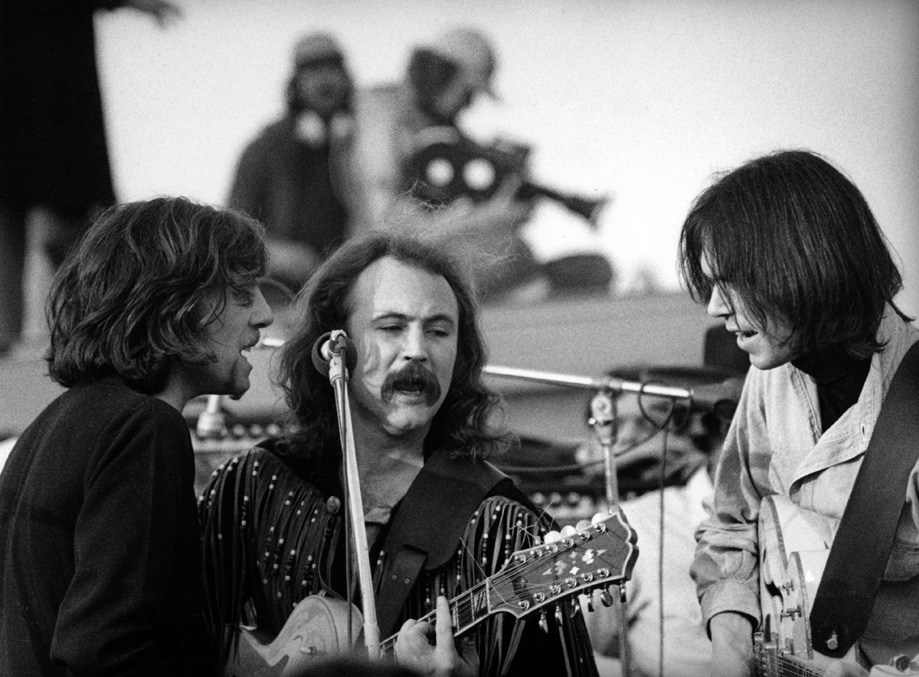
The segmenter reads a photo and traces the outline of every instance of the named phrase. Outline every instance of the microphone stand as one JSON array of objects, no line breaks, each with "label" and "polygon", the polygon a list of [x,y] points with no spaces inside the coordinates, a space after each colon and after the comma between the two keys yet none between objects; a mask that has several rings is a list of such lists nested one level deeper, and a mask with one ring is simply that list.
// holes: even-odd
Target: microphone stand
[{"label": "microphone stand", "polygon": [[[615,403],[610,388],[602,388],[597,390],[591,401],[591,414],[589,422],[603,451],[606,495],[607,504],[611,514],[620,501],[615,456],[612,448],[617,436]],[[624,585],[619,584],[619,597],[615,601],[620,643],[620,661],[624,677],[630,676],[631,654],[630,644],[627,631],[628,621],[626,606],[626,594]],[[610,600],[604,599],[604,603],[608,604]]]},{"label": "microphone stand", "polygon": [[[343,330],[334,330],[328,343],[331,356],[329,364],[329,378],[335,394],[335,401],[338,418],[340,439],[343,453],[345,483],[351,539],[354,547],[354,557],[357,561],[364,621],[364,643],[370,658],[377,659],[380,655],[379,627],[376,612],[363,508],[347,387],[348,377],[344,344],[347,337]],[[352,626],[349,621],[349,644],[354,644],[350,635]]]},{"label": "microphone stand", "polygon": [[[617,435],[613,393],[629,392],[678,399],[692,400],[693,391],[682,388],[632,382],[610,377],[602,380],[540,371],[491,366],[486,366],[483,371],[490,375],[595,391],[591,404],[591,416],[589,422],[603,450],[604,462],[606,498],[610,513],[617,509],[620,500],[614,454],[612,448]],[[630,676],[631,654],[627,631],[628,626],[625,587],[620,585],[619,599],[615,600],[620,644],[620,659],[622,667],[622,674],[626,677]]]}]

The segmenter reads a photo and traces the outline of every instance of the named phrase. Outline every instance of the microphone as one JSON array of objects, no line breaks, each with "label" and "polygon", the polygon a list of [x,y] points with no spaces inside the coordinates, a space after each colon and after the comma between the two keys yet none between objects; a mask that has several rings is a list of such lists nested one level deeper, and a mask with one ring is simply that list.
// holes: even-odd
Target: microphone
[{"label": "microphone", "polygon": [[711,413],[722,419],[729,420],[733,417],[737,407],[745,381],[744,377],[733,377],[719,383],[692,388],[691,393],[692,409]]},{"label": "microphone", "polygon": [[343,355],[346,368],[350,371],[357,365],[357,351],[353,343],[342,329],[335,332],[327,332],[320,336],[314,344],[311,355],[314,366],[321,374],[328,376],[330,371],[330,363],[334,355]]}]

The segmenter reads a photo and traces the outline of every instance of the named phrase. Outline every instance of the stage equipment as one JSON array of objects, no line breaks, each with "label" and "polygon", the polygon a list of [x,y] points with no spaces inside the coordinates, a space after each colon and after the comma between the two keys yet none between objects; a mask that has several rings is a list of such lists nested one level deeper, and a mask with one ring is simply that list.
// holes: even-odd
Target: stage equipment
[{"label": "stage equipment", "polygon": [[441,206],[461,197],[467,197],[476,202],[489,199],[508,178],[517,177],[522,181],[516,196],[521,199],[540,197],[554,200],[585,219],[591,226],[596,227],[599,215],[611,198],[592,199],[560,191],[525,180],[524,168],[529,152],[528,147],[515,144],[501,143],[490,146],[481,145],[464,136],[456,128],[443,126],[424,129],[416,135],[413,151],[403,169],[405,186],[416,197],[426,203],[436,206]]},{"label": "stage equipment", "polygon": [[[486,366],[483,372],[493,376],[520,379],[534,382],[595,391],[590,406],[591,415],[589,423],[603,451],[606,495],[607,504],[611,507],[619,505],[620,499],[613,447],[616,437],[616,426],[614,393],[631,392],[644,396],[664,397],[673,400],[686,400],[691,408],[723,414],[729,411],[733,415],[744,379],[731,379],[713,386],[702,386],[690,389],[630,381],[611,377],[605,377],[598,379],[531,370],[493,366]],[[628,623],[625,600],[620,598],[617,608],[621,659],[624,676],[630,675],[631,650],[627,633]]]},{"label": "stage equipment", "polygon": [[711,413],[728,420],[733,417],[744,383],[744,377],[729,378],[719,383],[686,388],[631,381],[606,376],[599,378],[576,376],[541,371],[488,365],[484,369],[484,373],[494,376],[519,379],[558,386],[591,390],[607,390],[615,393],[629,392],[645,396],[665,397],[674,400],[685,400],[692,409]]}]

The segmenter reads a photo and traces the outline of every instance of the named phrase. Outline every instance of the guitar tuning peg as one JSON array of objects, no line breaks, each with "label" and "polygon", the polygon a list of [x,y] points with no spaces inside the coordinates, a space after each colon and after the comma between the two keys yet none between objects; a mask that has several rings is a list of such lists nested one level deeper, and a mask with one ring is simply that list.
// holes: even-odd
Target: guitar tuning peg
[{"label": "guitar tuning peg", "polygon": [[589,612],[594,612],[593,598],[593,594],[584,594],[580,596],[583,600]]},{"label": "guitar tuning peg", "polygon": [[556,604],[555,609],[555,619],[560,626],[563,622],[563,615],[562,610],[559,604]]},{"label": "guitar tuning peg", "polygon": [[569,610],[569,618],[573,620],[579,614],[581,610],[580,605],[576,600],[571,600],[568,602]]},{"label": "guitar tuning peg", "polygon": [[577,531],[575,527],[570,525],[567,525],[562,528],[561,533],[562,538],[566,538],[574,535]]},{"label": "guitar tuning peg", "polygon": [[543,538],[543,544],[549,544],[554,543],[563,539],[561,533],[555,530],[547,532]]},{"label": "guitar tuning peg", "polygon": [[605,521],[613,514],[615,514],[616,507],[607,512],[599,512],[594,515],[591,519],[591,523],[595,525]]},{"label": "guitar tuning peg", "polygon": [[580,532],[585,530],[589,528],[592,523],[588,520],[580,520],[576,525],[576,530]]},{"label": "guitar tuning peg", "polygon": [[612,606],[614,601],[613,598],[608,589],[604,589],[600,595],[600,599],[603,606],[608,607]]},{"label": "guitar tuning peg", "polygon": [[542,610],[540,614],[539,621],[539,626],[544,634],[548,634],[549,631],[548,626],[546,611]]}]

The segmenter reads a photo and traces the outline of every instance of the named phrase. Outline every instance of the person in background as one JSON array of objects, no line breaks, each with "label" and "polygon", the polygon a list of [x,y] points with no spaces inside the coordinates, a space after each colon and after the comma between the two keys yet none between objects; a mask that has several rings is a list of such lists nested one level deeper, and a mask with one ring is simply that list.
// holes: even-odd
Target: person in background
[{"label": "person in background", "polygon": [[42,226],[42,252],[56,269],[69,249],[78,238],[93,214],[115,202],[97,69],[94,18],[97,9],[130,8],[153,16],[162,25],[180,14],[175,4],[162,0],[91,0],[72,2],[56,0],[12,0],[0,3],[0,357],[20,341],[23,326],[27,229],[30,219]]},{"label": "person in background", "polygon": [[[713,500],[700,530],[692,572],[712,646],[713,674],[735,677],[754,673],[754,633],[760,626],[763,607],[760,598],[760,534],[757,523],[763,497],[783,497],[815,519],[838,525],[865,459],[883,401],[889,395],[892,378],[910,347],[919,339],[919,332],[893,301],[902,287],[902,278],[884,236],[862,193],[848,177],[817,153],[798,149],[777,151],[754,159],[723,175],[697,197],[683,225],[680,240],[680,272],[696,300],[707,302],[708,314],[724,323],[752,364],[718,464]],[[864,667],[882,664],[895,655],[915,656],[919,637],[919,558],[916,553],[919,482],[914,467],[896,504],[903,507],[890,550],[878,553],[884,572],[863,634],[855,641],[856,661],[825,658],[825,674],[868,674]],[[807,638],[819,654],[834,650],[829,641]],[[815,539],[813,549],[825,549],[823,539]]]},{"label": "person in background", "polygon": [[356,106],[358,126],[357,153],[363,190],[361,194],[360,228],[401,227],[410,232],[423,231],[449,245],[460,242],[474,245],[482,253],[472,262],[475,266],[474,280],[482,297],[495,297],[514,289],[523,289],[539,277],[540,267],[519,231],[527,221],[533,208],[532,199],[518,199],[519,178],[509,178],[489,200],[477,203],[462,198],[443,208],[433,210],[411,195],[405,172],[422,131],[442,127],[461,132],[460,117],[481,96],[494,97],[493,78],[497,65],[496,55],[490,41],[481,31],[467,27],[456,27],[413,49],[402,82],[376,86],[359,92]]},{"label": "person in background", "polygon": [[48,305],[51,341],[47,356],[49,375],[67,390],[45,408],[18,438],[0,475],[0,674],[26,677],[34,675],[216,675],[216,659],[204,619],[200,537],[194,491],[194,462],[189,429],[181,411],[190,399],[209,392],[239,397],[248,390],[251,367],[243,353],[254,346],[273,317],[257,285],[267,263],[261,225],[247,217],[173,197],[113,206],[98,217],[65,260],[55,278]]},{"label": "person in background", "polygon": [[[234,643],[240,644],[240,624],[254,626],[271,638],[289,636],[293,611],[311,599],[339,607],[349,596],[343,516],[342,453],[332,385],[314,364],[313,352],[325,333],[345,329],[356,350],[349,385],[353,434],[376,598],[380,624],[381,640],[401,628],[395,654],[403,664],[435,675],[596,675],[590,644],[576,605],[563,607],[558,619],[550,612],[542,629],[538,613],[519,621],[504,613],[487,616],[455,648],[447,602],[500,570],[513,552],[532,546],[552,525],[511,482],[484,459],[507,445],[507,433],[493,427],[498,397],[482,383],[486,349],[476,321],[477,308],[464,265],[439,243],[381,230],[348,240],[318,269],[304,290],[301,322],[283,348],[279,379],[299,428],[294,434],[268,441],[228,462],[215,473],[201,500],[209,600],[214,626],[223,629],[223,657],[235,661]],[[406,531],[413,539],[444,533],[442,547],[402,546]],[[426,553],[416,578],[394,574],[418,552]],[[437,624],[415,621],[436,608]],[[458,507],[457,486],[470,505]],[[436,627],[436,646],[428,641]]]},{"label": "person in background", "polygon": [[[622,508],[639,536],[641,551],[627,586],[626,614],[631,661],[630,674],[640,677],[695,677],[709,674],[711,651],[689,570],[695,553],[695,532],[705,515],[702,502],[711,498],[713,473],[729,421],[711,412],[686,408],[684,402],[624,392],[615,397],[616,437],[613,447],[620,484],[627,484],[636,494],[622,502]],[[748,364],[728,333],[715,325],[705,332],[702,367],[690,367],[641,365],[612,369],[607,375],[627,381],[689,389],[731,383],[738,396]],[[606,607],[595,598],[592,602],[594,612],[585,615],[602,677],[623,675],[618,617],[615,607]],[[577,451],[577,458],[591,472],[602,472],[602,454],[599,445]]]},{"label": "person in background", "polygon": [[348,237],[355,185],[352,163],[353,124],[352,103],[353,81],[342,49],[336,38],[326,32],[313,32],[298,39],[293,52],[293,69],[286,88],[286,111],[283,117],[264,128],[244,150],[239,160],[227,204],[260,220],[266,227],[270,255],[269,276],[295,291],[300,288],[323,259]]}]

